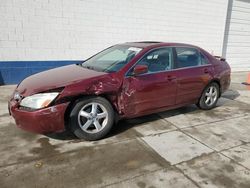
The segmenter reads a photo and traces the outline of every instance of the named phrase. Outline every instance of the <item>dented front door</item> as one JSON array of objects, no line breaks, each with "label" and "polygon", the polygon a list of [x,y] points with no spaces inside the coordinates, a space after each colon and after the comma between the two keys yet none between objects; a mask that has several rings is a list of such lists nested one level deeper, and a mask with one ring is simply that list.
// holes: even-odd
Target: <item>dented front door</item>
[{"label": "dented front door", "polygon": [[171,71],[162,72],[158,73],[148,74],[137,76],[133,76],[125,78],[123,83],[122,92],[121,96],[124,102],[124,114],[131,116],[136,116],[146,114],[154,111],[154,110],[170,106],[175,105],[176,95],[176,78]]}]

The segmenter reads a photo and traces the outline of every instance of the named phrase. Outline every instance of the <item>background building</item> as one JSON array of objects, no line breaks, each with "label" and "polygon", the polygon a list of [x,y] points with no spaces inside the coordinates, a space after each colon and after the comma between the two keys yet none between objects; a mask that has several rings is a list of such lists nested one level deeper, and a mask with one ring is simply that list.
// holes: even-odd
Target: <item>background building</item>
[{"label": "background building", "polygon": [[111,45],[129,41],[168,41],[189,43],[197,45],[214,54],[226,57],[229,63],[234,71],[243,70],[250,70],[250,0],[177,0],[173,1],[167,0],[53,0],[0,0],[0,83],[16,83],[28,75],[53,67],[71,63],[75,63],[70,60],[83,60],[97,52]]}]

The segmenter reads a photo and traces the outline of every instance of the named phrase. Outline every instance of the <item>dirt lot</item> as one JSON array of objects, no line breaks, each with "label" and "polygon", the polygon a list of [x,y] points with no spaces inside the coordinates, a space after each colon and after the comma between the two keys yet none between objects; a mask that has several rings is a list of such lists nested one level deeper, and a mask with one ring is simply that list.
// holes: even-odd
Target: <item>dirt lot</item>
[{"label": "dirt lot", "polygon": [[193,105],[145,117],[120,122],[113,130],[108,138],[95,142],[88,142],[77,139],[66,133],[48,136],[31,134],[23,131],[16,127],[12,118],[8,115],[7,106],[7,98],[13,90],[14,86],[0,86],[0,93],[0,187],[23,187],[27,188],[42,187],[137,187],[141,188],[166,187],[174,187],[178,188],[187,187],[235,187],[250,188],[250,88],[239,84],[246,80],[246,73],[233,73],[231,89],[224,94],[215,109],[208,111],[202,111]]}]

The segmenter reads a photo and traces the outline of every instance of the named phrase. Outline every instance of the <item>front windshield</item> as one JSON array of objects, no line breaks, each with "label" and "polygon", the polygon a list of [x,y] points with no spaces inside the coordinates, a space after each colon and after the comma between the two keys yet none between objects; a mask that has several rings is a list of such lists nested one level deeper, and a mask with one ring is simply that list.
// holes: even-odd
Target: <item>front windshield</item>
[{"label": "front windshield", "polygon": [[116,45],[105,50],[85,61],[82,65],[85,68],[92,69],[97,71],[106,72],[116,72],[118,71],[128,63],[134,57],[142,50],[142,48],[132,47],[130,46]]}]

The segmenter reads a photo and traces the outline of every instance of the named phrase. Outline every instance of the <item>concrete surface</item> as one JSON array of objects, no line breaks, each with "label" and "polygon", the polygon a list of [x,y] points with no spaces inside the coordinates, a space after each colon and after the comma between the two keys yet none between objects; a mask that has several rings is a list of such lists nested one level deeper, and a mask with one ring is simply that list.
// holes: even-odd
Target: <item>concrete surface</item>
[{"label": "concrete surface", "polygon": [[209,111],[202,111],[193,105],[148,116],[120,122],[112,131],[108,138],[94,142],[88,142],[77,139],[67,133],[47,136],[34,134],[23,131],[16,127],[12,118],[8,116],[7,105],[7,100],[15,86],[0,86],[0,93],[0,184],[0,188],[19,187],[27,188],[32,187],[137,187],[141,188],[166,187],[174,187],[178,188],[187,187],[224,187],[229,188],[234,187],[250,188],[250,89],[240,83],[246,80],[246,73],[233,73],[231,88],[220,99],[216,108]]}]

